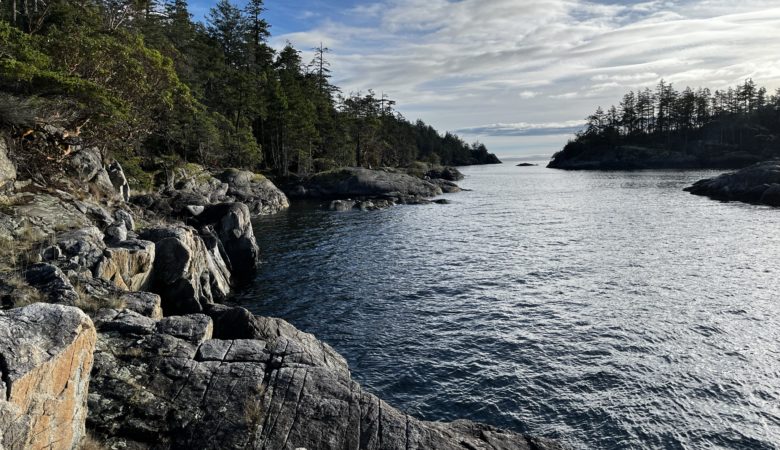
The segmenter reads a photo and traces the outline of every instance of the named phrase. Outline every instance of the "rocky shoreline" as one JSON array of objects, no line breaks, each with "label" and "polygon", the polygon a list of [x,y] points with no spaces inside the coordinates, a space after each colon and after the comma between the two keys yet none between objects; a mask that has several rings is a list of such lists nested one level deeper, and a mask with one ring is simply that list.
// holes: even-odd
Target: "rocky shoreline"
[{"label": "rocky shoreline", "polygon": [[684,189],[695,195],[706,196],[716,200],[729,201],[736,201],[773,206],[780,206],[780,161],[775,160],[759,163],[732,173],[723,174],[714,178],[701,180],[691,186]]},{"label": "rocky shoreline", "polygon": [[608,148],[597,147],[584,149],[574,154],[564,151],[557,153],[548,164],[548,168],[567,170],[600,170],[623,171],[671,169],[687,169],[691,170],[708,169],[740,169],[764,160],[762,156],[739,151],[735,148],[702,144],[695,152],[688,153],[660,148],[625,145]]},{"label": "rocky shoreline", "polygon": [[328,200],[327,208],[336,211],[363,210],[376,210],[398,205],[417,205],[435,203],[448,203],[446,199],[431,200],[444,193],[456,193],[462,190],[455,182],[463,179],[463,174],[455,168],[435,166],[431,167],[426,165],[420,170],[409,169],[383,168],[375,170],[354,167],[342,168],[316,174],[308,177],[283,180],[280,186],[287,196],[293,199]]},{"label": "rocky shoreline", "polygon": [[[97,149],[76,145],[62,162],[63,172],[54,180],[20,172],[7,139],[0,135],[0,185],[3,189],[0,211],[0,238],[3,242],[3,269],[0,275],[0,388],[0,447],[8,449],[144,448],[395,449],[426,448],[449,449],[560,449],[557,443],[466,421],[446,423],[420,421],[396,409],[366,391],[351,378],[347,362],[327,344],[279,319],[255,316],[241,307],[224,305],[236,283],[253,275],[259,254],[251,224],[252,216],[277,212],[289,206],[288,198],[266,178],[250,172],[229,169],[214,173],[192,164],[171,173],[158,191],[131,195],[126,175],[117,161],[105,161]],[[346,170],[302,183],[305,196],[345,201],[346,195],[369,201],[388,197],[388,205],[439,195],[458,174],[448,171],[428,180],[389,171]],[[58,145],[57,130],[38,130],[33,137],[39,145]]]}]

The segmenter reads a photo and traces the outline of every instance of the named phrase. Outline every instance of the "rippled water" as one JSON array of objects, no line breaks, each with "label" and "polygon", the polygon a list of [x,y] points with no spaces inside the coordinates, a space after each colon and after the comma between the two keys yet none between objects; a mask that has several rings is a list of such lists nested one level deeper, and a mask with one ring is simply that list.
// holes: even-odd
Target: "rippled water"
[{"label": "rippled water", "polygon": [[240,298],[255,313],[282,317],[331,344],[349,360],[355,378],[388,402],[419,417],[432,420],[467,418],[533,434],[558,438],[576,448],[775,448],[780,442],[780,210],[734,203],[721,203],[684,193],[681,188],[714,172],[577,173],[506,165],[465,168],[463,186],[474,191],[449,195],[451,205],[401,206],[377,212],[330,213],[305,205],[256,221],[256,231],[265,262],[255,282]]}]

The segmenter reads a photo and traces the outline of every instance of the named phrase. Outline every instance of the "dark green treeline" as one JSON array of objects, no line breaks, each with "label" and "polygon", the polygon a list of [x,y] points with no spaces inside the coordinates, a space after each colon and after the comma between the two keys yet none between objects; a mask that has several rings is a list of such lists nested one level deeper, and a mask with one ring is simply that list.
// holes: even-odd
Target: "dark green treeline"
[{"label": "dark green treeline", "polygon": [[712,91],[706,88],[677,90],[671,84],[661,80],[654,90],[648,88],[625,94],[618,106],[612,106],[605,111],[600,106],[595,113],[588,117],[584,129],[556,156],[575,157],[584,152],[592,153],[596,150],[608,151],[618,146],[635,145],[685,152],[701,152],[737,151],[769,157],[780,157],[780,89],[771,94],[748,78],[743,84],[723,90]]},{"label": "dark green treeline", "polygon": [[228,0],[218,0],[203,23],[194,22],[185,0],[0,0],[0,104],[0,123],[21,129],[37,119],[80,131],[83,138],[129,161],[165,157],[217,166],[235,166],[304,174],[344,165],[381,166],[405,166],[417,160],[454,165],[496,162],[482,144],[469,145],[451,133],[443,135],[421,121],[411,123],[394,110],[394,101],[373,91],[345,94],[332,83],[327,47],[319,46],[312,61],[302,61],[301,52],[289,44],[279,52],[269,46],[270,26],[265,20],[263,0],[250,0],[243,9]]}]

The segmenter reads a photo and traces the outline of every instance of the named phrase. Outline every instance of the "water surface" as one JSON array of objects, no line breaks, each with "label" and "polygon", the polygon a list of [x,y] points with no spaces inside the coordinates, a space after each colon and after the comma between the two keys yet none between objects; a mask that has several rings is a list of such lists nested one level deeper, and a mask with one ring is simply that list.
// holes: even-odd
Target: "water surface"
[{"label": "water surface", "polygon": [[576,448],[773,448],[780,443],[780,251],[780,209],[714,201],[683,192],[681,188],[716,172],[568,172],[508,164],[467,168],[461,186],[474,191],[448,195],[451,205],[401,206],[377,212],[327,212],[305,204],[257,221],[255,231],[265,261],[256,280],[239,298],[255,313],[280,317],[328,342],[348,359],[355,379],[391,404],[418,417],[431,420],[472,419],[523,432],[557,438]]}]

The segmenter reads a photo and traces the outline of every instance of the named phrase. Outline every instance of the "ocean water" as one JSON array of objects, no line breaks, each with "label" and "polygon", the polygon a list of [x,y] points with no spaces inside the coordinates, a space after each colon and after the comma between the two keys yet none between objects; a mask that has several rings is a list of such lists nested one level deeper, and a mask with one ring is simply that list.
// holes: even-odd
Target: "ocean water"
[{"label": "ocean water", "polygon": [[375,212],[327,212],[312,204],[297,204],[286,212],[256,220],[255,229],[264,262],[255,281],[239,295],[240,302],[257,314],[281,317],[327,342],[348,359],[354,378],[392,405],[427,420],[472,419],[526,433],[556,438],[575,448],[778,448],[780,437],[780,209],[716,201],[682,192],[683,187],[717,172],[570,172],[505,165],[463,168],[466,178],[460,185],[473,191],[447,195],[453,204],[397,207]]}]

